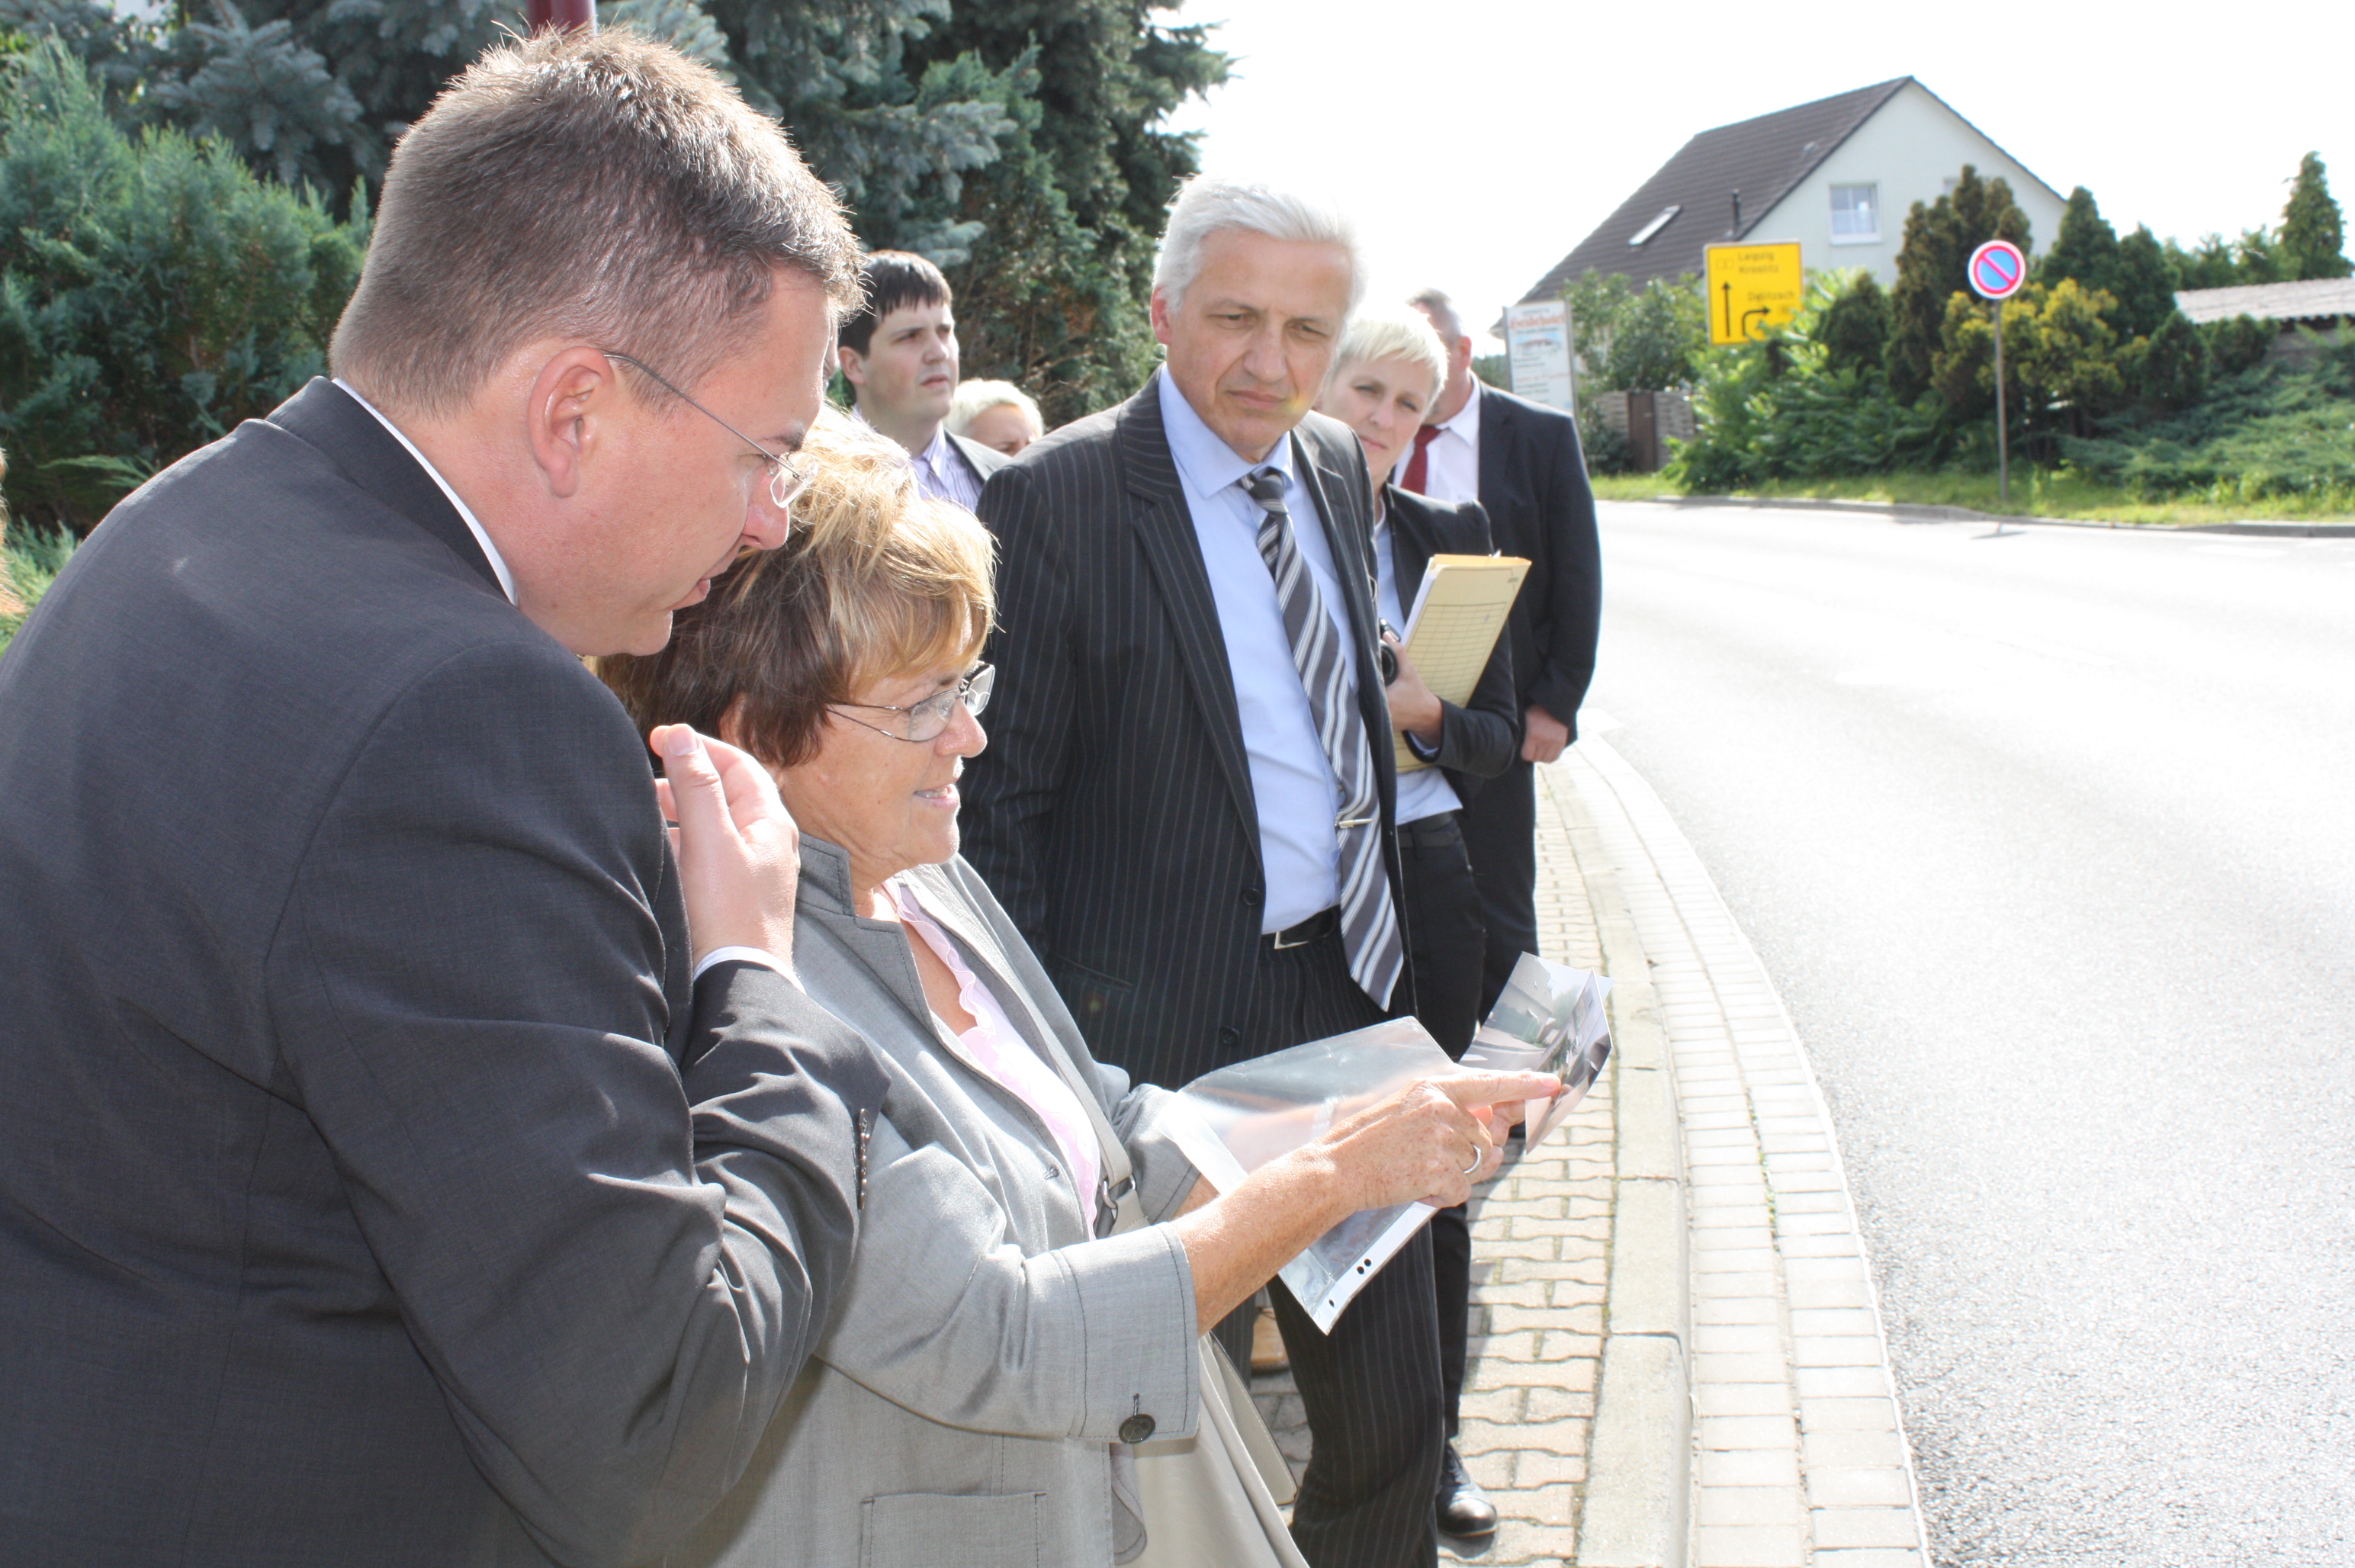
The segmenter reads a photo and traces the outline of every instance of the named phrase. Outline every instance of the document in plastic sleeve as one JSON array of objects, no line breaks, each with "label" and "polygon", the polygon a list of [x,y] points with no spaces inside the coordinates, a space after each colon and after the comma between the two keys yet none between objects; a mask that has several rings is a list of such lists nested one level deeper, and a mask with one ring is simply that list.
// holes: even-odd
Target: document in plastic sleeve
[{"label": "document in plastic sleeve", "polygon": [[[1252,1170],[1320,1136],[1332,1126],[1420,1080],[1450,1075],[1459,1070],[1418,1021],[1406,1018],[1293,1048],[1207,1073],[1177,1093],[1181,1111],[1167,1119],[1171,1136],[1202,1177],[1221,1193],[1231,1189]],[[1357,1213],[1325,1233],[1278,1274],[1318,1328],[1327,1332],[1359,1289],[1436,1211],[1419,1202]]]},{"label": "document in plastic sleeve", "polygon": [[1541,1112],[1534,1112],[1524,1136],[1524,1155],[1561,1124],[1580,1103],[1607,1061],[1611,1048],[1606,1001],[1612,984],[1607,978],[1524,953],[1460,1064],[1489,1071],[1542,1072],[1557,1077],[1564,1087]]}]

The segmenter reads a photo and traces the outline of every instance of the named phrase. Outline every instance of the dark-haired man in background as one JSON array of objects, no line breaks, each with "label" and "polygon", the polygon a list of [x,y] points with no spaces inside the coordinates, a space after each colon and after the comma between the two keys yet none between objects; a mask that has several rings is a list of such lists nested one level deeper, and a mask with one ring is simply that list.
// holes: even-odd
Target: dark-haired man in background
[{"label": "dark-haired man in background", "polygon": [[1396,481],[1402,488],[1448,501],[1477,501],[1487,513],[1497,549],[1532,562],[1508,621],[1513,672],[1525,727],[1519,758],[1502,774],[1487,782],[1462,814],[1462,830],[1481,896],[1487,937],[1484,1015],[1501,991],[1519,954],[1538,951],[1534,902],[1534,763],[1553,762],[1575,738],[1576,714],[1593,676],[1601,608],[1601,572],[1594,505],[1573,418],[1480,382],[1472,373],[1473,344],[1447,294],[1429,288],[1408,302],[1425,315],[1448,349],[1448,379]]},{"label": "dark-haired man in background", "polygon": [[913,253],[886,251],[869,253],[862,261],[867,304],[841,325],[837,354],[843,375],[855,392],[858,417],[909,452],[922,493],[975,510],[986,479],[1008,460],[1003,453],[948,431],[945,424],[959,380],[959,353],[950,286],[935,264]]},{"label": "dark-haired man in background", "polygon": [[737,1481],[824,1324],[854,1243],[860,1118],[879,1109],[884,1080],[859,1040],[803,996],[790,974],[797,839],[769,780],[750,760],[679,726],[658,731],[681,837],[672,855],[644,742],[581,656],[652,651],[738,554],[785,538],[796,448],[820,408],[833,311],[857,298],[856,247],[837,206],[783,138],[708,69],[624,31],[511,39],[472,66],[403,138],[389,170],[364,274],[333,339],[333,374],[144,485],[77,552],[0,664],[0,869],[12,912],[0,976],[0,1563],[578,1568],[655,1560]]}]

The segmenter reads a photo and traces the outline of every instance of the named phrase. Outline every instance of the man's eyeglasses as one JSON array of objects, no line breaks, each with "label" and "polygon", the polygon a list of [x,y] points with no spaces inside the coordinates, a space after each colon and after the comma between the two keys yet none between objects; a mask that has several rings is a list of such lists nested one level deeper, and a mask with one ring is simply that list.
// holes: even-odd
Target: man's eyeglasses
[{"label": "man's eyeglasses", "polygon": [[981,662],[955,686],[907,707],[845,702],[832,705],[893,713],[897,718],[881,725],[853,718],[849,720],[893,739],[914,742],[935,741],[948,727],[958,704],[977,717],[986,708],[994,684],[995,667]]},{"label": "man's eyeglasses", "polygon": [[769,498],[781,513],[788,513],[792,503],[807,490],[815,473],[798,468],[787,456],[771,453],[743,434],[640,360],[627,355],[608,349],[600,351],[607,357],[628,364],[742,441],[767,462],[770,472]]}]

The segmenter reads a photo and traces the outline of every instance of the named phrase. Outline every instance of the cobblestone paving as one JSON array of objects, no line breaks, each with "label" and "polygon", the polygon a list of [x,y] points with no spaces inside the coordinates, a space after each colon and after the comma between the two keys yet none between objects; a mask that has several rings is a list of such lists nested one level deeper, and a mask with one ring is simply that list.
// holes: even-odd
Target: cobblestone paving
[{"label": "cobblestone paving", "polygon": [[[1572,1563],[1601,1354],[1614,1170],[1611,1078],[1608,1072],[1563,1127],[1476,1192],[1472,1208],[1474,1248],[1470,1356],[1458,1448],[1474,1477],[1488,1490],[1504,1521],[1486,1549],[1443,1550],[1443,1560],[1504,1565]],[[1590,970],[1602,965],[1600,939],[1553,790],[1572,787],[1551,769],[1540,769],[1537,902],[1543,955]],[[1297,1472],[1306,1461],[1310,1439],[1288,1374],[1256,1379],[1253,1397]]]}]

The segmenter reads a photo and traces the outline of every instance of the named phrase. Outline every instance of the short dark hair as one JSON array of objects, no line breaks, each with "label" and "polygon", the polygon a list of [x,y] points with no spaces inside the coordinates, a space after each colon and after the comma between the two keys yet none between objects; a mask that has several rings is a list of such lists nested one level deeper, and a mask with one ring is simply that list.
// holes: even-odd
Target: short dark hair
[{"label": "short dark hair", "polygon": [[910,251],[884,251],[868,253],[860,264],[867,299],[862,308],[841,323],[837,342],[864,357],[869,350],[872,335],[881,319],[893,310],[912,305],[929,305],[951,303],[954,295],[942,271],[929,260]]},{"label": "short dark hair", "polygon": [[648,360],[691,387],[754,331],[779,266],[809,274],[845,312],[858,302],[857,244],[837,199],[797,156],[778,123],[755,113],[716,72],[663,43],[622,30],[577,30],[509,39],[489,49],[451,85],[397,144],[381,194],[364,272],[335,333],[329,362],[390,412],[444,413],[464,405],[510,353],[545,336],[581,339]]}]

